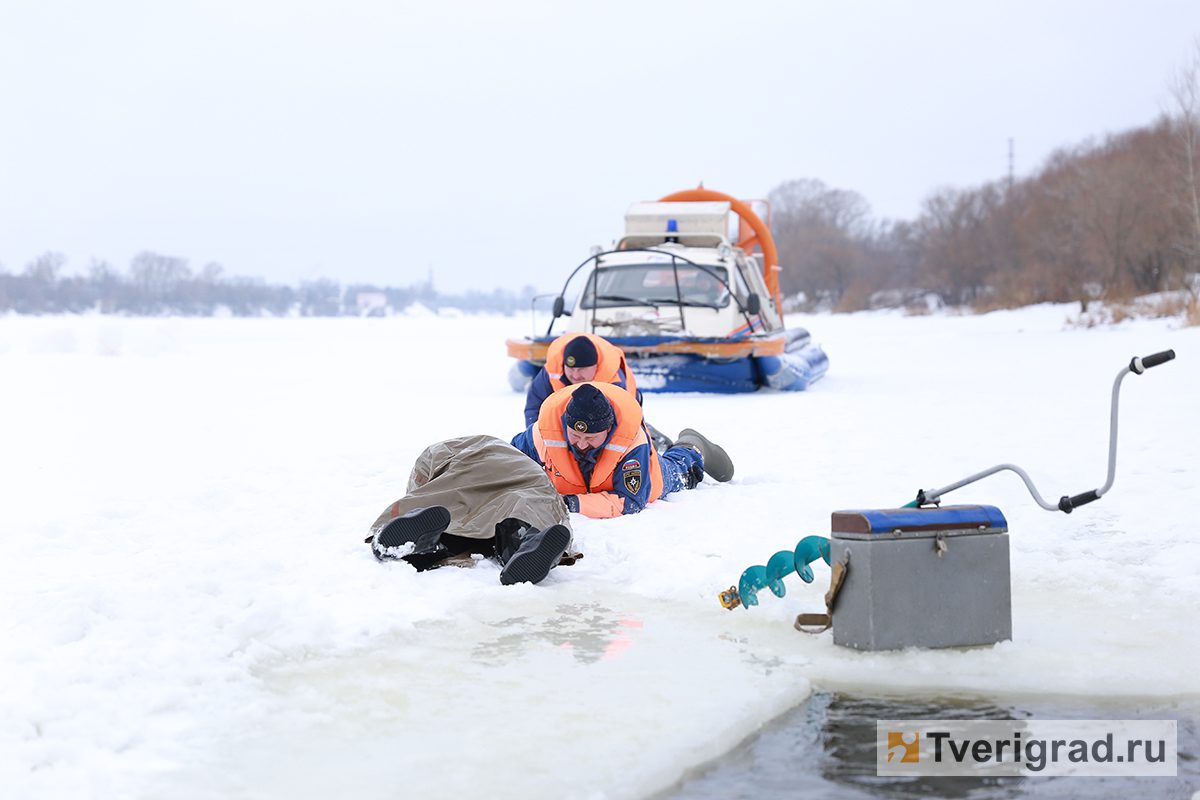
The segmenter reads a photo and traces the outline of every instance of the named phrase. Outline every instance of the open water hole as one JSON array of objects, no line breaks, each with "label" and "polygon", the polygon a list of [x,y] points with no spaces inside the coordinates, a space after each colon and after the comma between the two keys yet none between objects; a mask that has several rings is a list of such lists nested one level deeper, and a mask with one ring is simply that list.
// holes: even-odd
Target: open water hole
[{"label": "open water hole", "polygon": [[[1200,800],[1200,703],[1196,699],[1112,700],[1076,698],[1034,699],[1010,702],[949,698],[875,697],[843,692],[817,692],[804,704],[780,717],[718,761],[697,769],[676,786],[655,796],[653,800],[762,800],[766,798],[802,798],[850,800],[865,798],[964,798],[970,800],[1006,800],[1018,798],[1126,798]],[[897,778],[876,776],[876,721],[884,719],[1174,719],[1178,721],[1178,776],[1173,778],[1127,777],[943,777]]]}]

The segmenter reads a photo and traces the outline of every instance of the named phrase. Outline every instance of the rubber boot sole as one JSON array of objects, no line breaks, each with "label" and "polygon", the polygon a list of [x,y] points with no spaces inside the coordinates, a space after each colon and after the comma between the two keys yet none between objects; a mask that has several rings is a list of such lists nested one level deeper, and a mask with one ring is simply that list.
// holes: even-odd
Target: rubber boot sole
[{"label": "rubber boot sole", "polygon": [[450,524],[451,517],[447,508],[439,506],[432,506],[409,516],[400,516],[389,521],[378,533],[374,548],[377,558],[381,558],[380,551],[412,543],[414,546],[410,555],[431,552],[437,548],[440,536]]},{"label": "rubber boot sole", "polygon": [[695,442],[703,457],[703,462],[704,471],[715,480],[719,482],[727,482],[734,476],[734,466],[731,459],[723,448],[715,444],[693,429],[688,428],[682,430],[676,440],[676,445],[686,445]]},{"label": "rubber boot sole", "polygon": [[571,532],[564,525],[554,525],[546,530],[536,546],[527,550],[519,549],[505,564],[500,575],[500,582],[505,585],[526,582],[536,584],[543,580],[552,568],[557,565],[571,540]]}]

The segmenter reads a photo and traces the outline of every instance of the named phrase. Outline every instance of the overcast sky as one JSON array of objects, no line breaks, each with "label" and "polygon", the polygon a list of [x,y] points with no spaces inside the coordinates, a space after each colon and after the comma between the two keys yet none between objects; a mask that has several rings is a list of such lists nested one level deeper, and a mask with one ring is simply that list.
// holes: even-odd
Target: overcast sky
[{"label": "overcast sky", "polygon": [[1017,177],[1030,173],[1056,148],[1150,123],[1168,106],[1167,80],[1189,58],[1200,30],[1198,0],[958,0],[942,2],[826,0],[632,1],[512,0],[285,0],[134,1],[0,0],[0,265],[14,273],[47,249],[67,254],[70,271],[83,272],[94,257],[123,269],[141,249],[187,258],[195,269],[215,260],[229,273],[289,283],[321,277],[402,287],[433,274],[437,288],[556,287],[592,245],[613,241],[628,204],[703,184],[743,198],[761,197],[786,179],[811,178],[864,195],[878,218],[913,218],[926,194],[941,186],[967,187],[1007,175],[1009,138],[1013,138]]}]

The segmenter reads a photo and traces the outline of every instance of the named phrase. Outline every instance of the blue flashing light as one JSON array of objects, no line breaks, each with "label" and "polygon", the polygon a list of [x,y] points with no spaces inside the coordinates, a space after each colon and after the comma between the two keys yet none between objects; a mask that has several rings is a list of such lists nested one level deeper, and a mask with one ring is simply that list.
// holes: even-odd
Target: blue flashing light
[{"label": "blue flashing light", "polygon": [[673,219],[667,219],[667,233],[673,233],[678,232],[677,220]]}]

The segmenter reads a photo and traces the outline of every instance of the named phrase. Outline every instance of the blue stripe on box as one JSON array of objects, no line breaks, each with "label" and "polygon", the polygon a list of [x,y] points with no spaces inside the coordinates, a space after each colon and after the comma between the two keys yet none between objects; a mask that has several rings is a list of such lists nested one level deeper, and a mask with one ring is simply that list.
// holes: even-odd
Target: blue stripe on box
[{"label": "blue stripe on box", "polygon": [[936,508],[846,510],[835,513],[859,515],[867,521],[870,533],[892,533],[897,530],[917,530],[935,525],[968,528],[1007,528],[1007,522],[1001,511],[996,507],[988,505],[962,505]]}]

